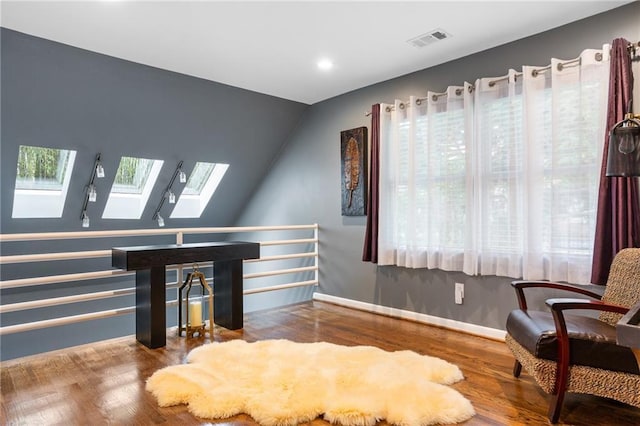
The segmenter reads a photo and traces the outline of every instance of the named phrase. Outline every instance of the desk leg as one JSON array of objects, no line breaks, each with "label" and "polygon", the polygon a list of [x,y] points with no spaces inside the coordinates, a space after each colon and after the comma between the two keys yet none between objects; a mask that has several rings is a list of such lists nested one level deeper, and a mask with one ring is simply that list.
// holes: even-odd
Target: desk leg
[{"label": "desk leg", "polygon": [[136,336],[137,340],[146,346],[153,349],[166,346],[166,276],[165,267],[154,267],[150,269],[136,271]]},{"label": "desk leg", "polygon": [[636,358],[639,367],[640,369],[640,348],[632,348],[632,350]]},{"label": "desk leg", "polygon": [[214,293],[214,318],[216,324],[231,330],[239,329],[243,328],[243,261],[241,260],[218,261],[214,261],[213,265],[214,273],[213,289]]}]

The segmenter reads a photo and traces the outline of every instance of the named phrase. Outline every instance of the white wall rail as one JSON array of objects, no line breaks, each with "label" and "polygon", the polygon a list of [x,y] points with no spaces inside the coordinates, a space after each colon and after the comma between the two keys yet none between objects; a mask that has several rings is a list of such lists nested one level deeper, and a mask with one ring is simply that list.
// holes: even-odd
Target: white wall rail
[{"label": "white wall rail", "polygon": [[[261,258],[244,261],[244,295],[249,295],[292,288],[318,285],[319,258],[318,253],[318,224],[304,225],[233,227],[171,228],[131,230],[0,234],[0,243],[5,247],[12,242],[28,242],[30,253],[0,256],[0,265],[27,263],[31,265],[42,262],[73,261],[111,257],[111,247],[122,246],[113,239],[125,237],[146,237],[174,235],[176,244],[183,244],[186,237],[207,234],[211,241],[223,241],[227,238],[216,238],[214,234],[234,235],[234,240],[258,241],[261,246]],[[73,282],[80,287],[86,282],[95,282],[104,278],[124,277],[133,284],[128,288],[89,292],[78,291],[78,294],[0,304],[0,315],[21,311],[46,308],[124,296],[135,295],[134,272],[111,269],[74,273],[15,278],[0,281],[0,291],[29,287],[34,293],[48,285]],[[98,319],[108,318],[135,312],[134,305],[120,308],[8,325],[1,320],[0,335],[4,335]],[[51,240],[74,240],[88,238],[97,239],[95,250],[36,253],[40,242]],[[192,268],[191,264],[166,266],[167,272],[175,271],[175,281],[166,282],[167,289],[177,289],[182,282],[184,270]],[[205,269],[212,267],[212,262],[198,264],[198,268]],[[174,306],[178,304],[176,291],[175,299],[167,301],[167,306]],[[278,282],[273,283],[274,277],[280,277]],[[207,277],[208,282],[213,283],[212,277]],[[301,277],[310,279],[296,280]]]}]

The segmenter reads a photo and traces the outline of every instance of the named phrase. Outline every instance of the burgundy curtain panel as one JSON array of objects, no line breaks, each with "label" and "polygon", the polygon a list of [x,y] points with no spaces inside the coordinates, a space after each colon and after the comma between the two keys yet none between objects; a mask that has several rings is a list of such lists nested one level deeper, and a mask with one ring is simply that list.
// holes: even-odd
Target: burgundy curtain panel
[{"label": "burgundy curtain panel", "polygon": [[367,218],[366,229],[362,260],[367,262],[378,263],[378,236],[379,192],[379,173],[380,139],[380,104],[376,104],[372,106],[371,119],[371,129],[370,166],[370,178],[368,195],[367,200]]},{"label": "burgundy curtain panel", "polygon": [[611,53],[608,107],[607,116],[607,132],[605,139],[603,159],[601,169],[591,281],[594,284],[606,285],[611,263],[614,257],[621,249],[629,247],[640,247],[640,207],[638,177],[609,177],[605,176],[609,141],[608,132],[615,124],[623,119],[632,99],[633,77],[631,66],[631,61],[627,48],[629,42],[621,37],[613,41]]}]

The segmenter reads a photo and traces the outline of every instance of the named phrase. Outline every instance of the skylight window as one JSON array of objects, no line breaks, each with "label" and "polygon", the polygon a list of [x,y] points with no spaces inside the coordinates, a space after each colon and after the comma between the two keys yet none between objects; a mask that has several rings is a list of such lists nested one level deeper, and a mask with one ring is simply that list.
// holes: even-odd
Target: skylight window
[{"label": "skylight window", "polygon": [[21,145],[19,149],[13,207],[12,218],[61,218],[76,154],[75,150],[68,150]]},{"label": "skylight window", "polygon": [[163,164],[163,160],[156,160],[132,157],[121,157],[120,163],[103,213],[102,218],[107,219],[140,219]]},{"label": "skylight window", "polygon": [[228,164],[200,162],[197,162],[180,197],[179,198],[170,216],[172,218],[199,218],[209,202],[226,172],[229,166]]}]

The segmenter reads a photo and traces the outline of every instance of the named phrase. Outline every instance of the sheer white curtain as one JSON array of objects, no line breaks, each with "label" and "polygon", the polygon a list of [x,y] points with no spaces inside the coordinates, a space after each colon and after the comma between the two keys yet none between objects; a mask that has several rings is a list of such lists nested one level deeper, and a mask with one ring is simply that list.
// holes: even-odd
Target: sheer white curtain
[{"label": "sheer white curtain", "polygon": [[528,167],[529,195],[528,214],[525,218],[526,240],[523,274],[527,279],[546,279],[580,283],[590,283],[600,170],[606,127],[610,48],[607,44],[600,50],[586,50],[573,61],[552,60],[550,70],[542,74],[533,67],[525,67],[523,71],[526,118],[525,125],[527,136],[526,144],[536,156],[529,155]]},{"label": "sheer white curtain", "polygon": [[474,180],[477,185],[474,189],[473,204],[470,209],[472,216],[472,233],[475,243],[470,249],[471,255],[467,257],[466,272],[474,272],[486,275],[520,276],[523,229],[522,217],[524,212],[523,195],[525,189],[522,177],[524,143],[522,135],[523,120],[522,83],[513,69],[506,76],[478,79],[475,84],[474,109],[474,133],[475,155],[472,159],[474,166]]},{"label": "sheer white curtain", "polygon": [[467,174],[469,142],[465,130],[466,117],[465,103],[469,100],[463,95],[468,87],[449,87],[446,93],[428,93],[426,98],[411,97],[407,103],[396,101],[394,105],[382,105],[381,124],[381,201],[379,216],[380,223],[378,264],[391,264],[415,268],[425,267],[449,270],[461,270],[463,266],[466,231],[464,224],[468,216],[466,211],[468,186],[472,183]]},{"label": "sheer white curtain", "polygon": [[529,279],[546,279],[585,283],[589,282],[601,151],[604,138],[608,83],[608,45],[601,50],[587,50],[574,60],[553,60],[549,67],[524,67],[522,73],[510,70],[507,76],[478,79],[473,86],[449,87],[444,94],[429,93],[426,99],[411,98],[406,104],[397,100],[394,105],[382,105],[381,132],[379,263],[463,271],[468,274],[497,275]]}]

